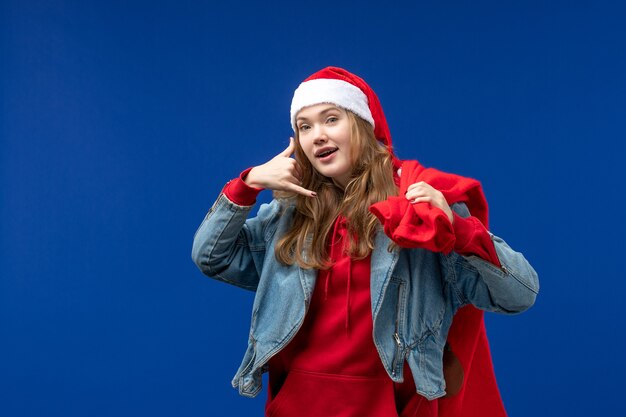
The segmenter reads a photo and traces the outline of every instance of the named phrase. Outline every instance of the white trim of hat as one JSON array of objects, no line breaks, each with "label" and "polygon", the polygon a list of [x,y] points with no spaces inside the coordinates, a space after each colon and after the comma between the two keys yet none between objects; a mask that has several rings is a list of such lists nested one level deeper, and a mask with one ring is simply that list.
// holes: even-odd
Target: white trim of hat
[{"label": "white trim of hat", "polygon": [[304,108],[318,104],[327,103],[332,104],[345,109],[351,111],[365,120],[375,127],[375,123],[369,107],[367,97],[363,91],[354,85],[343,80],[329,79],[314,79],[301,83],[295,91],[292,101],[290,114],[292,127],[295,132],[297,128],[295,121],[297,113]]}]

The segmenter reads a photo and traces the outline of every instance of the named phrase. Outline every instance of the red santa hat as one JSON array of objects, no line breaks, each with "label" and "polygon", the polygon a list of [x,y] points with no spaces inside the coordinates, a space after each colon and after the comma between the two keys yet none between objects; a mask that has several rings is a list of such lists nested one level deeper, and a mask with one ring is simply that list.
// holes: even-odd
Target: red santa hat
[{"label": "red santa hat", "polygon": [[290,112],[292,128],[296,131],[296,114],[305,107],[323,103],[333,104],[344,109],[349,110],[368,122],[373,126],[375,137],[381,142],[388,147],[389,151],[393,154],[391,146],[391,137],[386,119],[377,96],[368,84],[361,78],[341,68],[335,67],[327,67],[306,78],[294,92]]}]

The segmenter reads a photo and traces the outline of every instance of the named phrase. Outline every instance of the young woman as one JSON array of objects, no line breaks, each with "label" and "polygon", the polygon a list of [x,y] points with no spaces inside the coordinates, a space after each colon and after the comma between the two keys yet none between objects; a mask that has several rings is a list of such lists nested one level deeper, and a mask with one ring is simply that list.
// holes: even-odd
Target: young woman
[{"label": "young woman", "polygon": [[[262,372],[269,371],[269,391],[266,416],[333,417],[459,416],[463,415],[506,416],[497,390],[480,309],[513,314],[531,307],[538,291],[537,275],[525,258],[487,230],[487,206],[478,181],[425,168],[415,161],[401,161],[393,154],[389,130],[380,103],[371,88],[360,78],[341,68],[328,67],[307,78],[295,91],[291,107],[291,121],[295,134],[287,148],[265,164],[248,169],[227,184],[195,234],[192,258],[204,274],[256,292],[247,352],[232,383],[243,396],[256,396],[261,389]],[[274,190],[275,200],[261,207],[256,217],[246,219],[261,189]]]}]

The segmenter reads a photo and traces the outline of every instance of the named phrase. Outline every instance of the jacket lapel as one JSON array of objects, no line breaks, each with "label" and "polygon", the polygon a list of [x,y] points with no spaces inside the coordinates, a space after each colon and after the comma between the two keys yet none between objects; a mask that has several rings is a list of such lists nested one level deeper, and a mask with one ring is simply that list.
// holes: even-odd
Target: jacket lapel
[{"label": "jacket lapel", "polygon": [[399,257],[399,249],[396,245],[391,252],[388,249],[392,242],[390,238],[380,228],[376,234],[375,238],[374,249],[371,255],[371,276],[370,274],[372,311],[374,320],[381,305],[383,295],[396,264]]}]

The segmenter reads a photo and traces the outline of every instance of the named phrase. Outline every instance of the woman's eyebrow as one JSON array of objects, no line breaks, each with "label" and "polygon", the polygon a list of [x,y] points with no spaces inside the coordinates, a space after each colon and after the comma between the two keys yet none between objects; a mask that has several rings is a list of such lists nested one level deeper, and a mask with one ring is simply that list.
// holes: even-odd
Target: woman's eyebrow
[{"label": "woman's eyebrow", "polygon": [[339,108],[335,106],[332,106],[318,113],[321,115],[325,114],[332,111],[339,111]]},{"label": "woman's eyebrow", "polygon": [[[339,108],[335,106],[331,106],[331,107],[325,109],[316,114],[319,115],[324,115],[329,112],[334,111],[339,111]],[[301,116],[300,116],[296,118],[296,121],[304,120],[308,120],[308,118]]]}]

